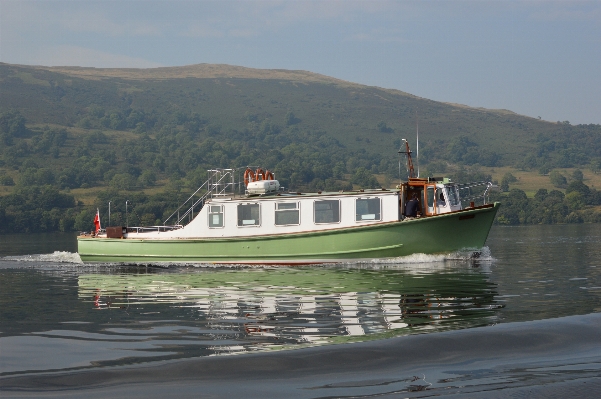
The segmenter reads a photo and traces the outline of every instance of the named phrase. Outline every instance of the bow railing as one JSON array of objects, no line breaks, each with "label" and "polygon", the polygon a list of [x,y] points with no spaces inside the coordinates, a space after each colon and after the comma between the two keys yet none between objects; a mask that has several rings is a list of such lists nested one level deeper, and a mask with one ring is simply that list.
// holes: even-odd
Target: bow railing
[{"label": "bow railing", "polygon": [[499,187],[491,182],[485,181],[479,181],[470,183],[458,184],[454,185],[458,188],[460,198],[462,202],[465,201],[469,203],[474,202],[478,200],[482,200],[484,206],[488,203],[491,190],[499,188]]}]

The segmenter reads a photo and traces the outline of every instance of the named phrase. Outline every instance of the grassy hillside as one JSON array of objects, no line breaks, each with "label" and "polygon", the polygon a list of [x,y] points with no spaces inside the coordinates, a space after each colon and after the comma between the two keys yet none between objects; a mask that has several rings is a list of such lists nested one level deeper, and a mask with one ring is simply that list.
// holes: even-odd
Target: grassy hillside
[{"label": "grassy hillside", "polygon": [[[292,111],[298,120],[299,127],[325,131],[350,149],[363,148],[370,151],[378,152],[389,149],[394,138],[401,137],[413,138],[415,134],[416,112],[419,116],[422,145],[440,140],[446,142],[455,137],[468,136],[478,145],[501,155],[506,163],[515,163],[528,150],[534,147],[533,138],[540,133],[545,134],[559,131],[560,125],[522,116],[503,110],[488,110],[432,101],[398,91],[360,85],[302,71],[260,70],[220,65],[196,65],[184,67],[146,69],[44,68],[0,64],[0,109],[18,109],[29,123],[52,123],[70,126],[75,125],[91,111],[90,107],[108,112],[116,111],[126,113],[130,110],[142,110],[160,123],[176,113],[197,113],[223,129],[244,129],[248,123],[249,116],[261,121],[267,119],[276,124],[283,124],[288,111]],[[379,122],[385,122],[387,129],[378,128]]]},{"label": "grassy hillside", "polygon": [[[0,197],[0,218],[18,215],[25,197],[71,195],[75,206],[60,198],[53,202],[61,205],[54,215],[36,215],[64,228],[79,227],[75,218],[92,209],[85,205],[105,206],[106,198],[125,195],[147,205],[145,222],[159,222],[181,196],[192,191],[203,179],[207,168],[258,165],[271,169],[286,187],[296,189],[342,189],[388,185],[398,180],[398,149],[401,138],[408,138],[415,148],[416,121],[419,117],[421,172],[467,177],[491,176],[500,181],[510,172],[518,178],[510,186],[523,189],[532,197],[538,188],[566,190],[575,169],[585,170],[584,181],[591,187],[600,186],[596,173],[601,169],[601,126],[548,122],[501,110],[490,110],[436,102],[395,90],[360,85],[305,71],[261,70],[230,66],[205,64],[180,67],[144,69],[107,69],[64,67],[37,67],[0,64]],[[547,175],[554,170],[568,177],[564,185],[553,185]],[[33,190],[49,186],[57,192]],[[29,212],[38,209],[32,201]],[[58,216],[71,212],[66,219]]]}]

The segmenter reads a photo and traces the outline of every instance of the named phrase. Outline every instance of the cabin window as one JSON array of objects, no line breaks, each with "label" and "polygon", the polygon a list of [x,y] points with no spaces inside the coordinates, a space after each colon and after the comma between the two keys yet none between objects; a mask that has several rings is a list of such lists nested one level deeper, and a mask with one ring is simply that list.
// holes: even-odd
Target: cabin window
[{"label": "cabin window", "polygon": [[427,190],[427,198],[428,208],[432,210],[434,205],[434,188],[432,187],[427,187],[426,192]]},{"label": "cabin window", "polygon": [[340,223],[340,200],[321,200],[314,202],[314,219],[315,223]]},{"label": "cabin window", "polygon": [[224,226],[223,209],[223,205],[210,205],[209,208],[208,219],[209,217],[209,228],[220,228]]},{"label": "cabin window", "polygon": [[455,206],[459,205],[459,201],[458,194],[456,186],[447,186],[447,190],[449,201],[450,206]]},{"label": "cabin window", "polygon": [[256,226],[260,226],[260,205],[257,203],[252,203],[250,204],[242,204],[238,205],[238,227]]},{"label": "cabin window", "polygon": [[379,198],[357,198],[356,201],[356,221],[368,221],[381,220],[381,202]]},{"label": "cabin window", "polygon": [[300,217],[299,202],[283,202],[281,203],[276,203],[275,218],[275,225],[279,226],[292,225],[300,225]]},{"label": "cabin window", "polygon": [[442,188],[437,188],[436,191],[436,196],[437,206],[440,207],[446,207],[446,200],[444,194],[444,189]]}]

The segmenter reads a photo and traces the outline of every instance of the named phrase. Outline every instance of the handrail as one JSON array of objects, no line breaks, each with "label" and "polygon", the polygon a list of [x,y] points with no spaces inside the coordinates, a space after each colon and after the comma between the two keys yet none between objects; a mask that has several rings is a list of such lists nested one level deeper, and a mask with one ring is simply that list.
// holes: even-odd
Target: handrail
[{"label": "handrail", "polygon": [[[496,188],[497,186],[491,182],[483,181],[478,182],[459,184],[455,184],[458,190],[469,190],[466,196],[460,193],[460,200],[465,201],[470,201],[475,200],[481,198],[483,199],[483,203],[485,206],[488,202],[488,199],[490,195],[490,190]],[[472,194],[472,189],[476,187],[480,187],[482,186],[486,186],[483,192],[479,194]]]},{"label": "handrail", "polygon": [[[207,180],[185,201],[162,223],[166,225],[168,221],[186,205],[205,185],[208,185],[209,180]],[[176,224],[179,224],[180,219]]]},{"label": "handrail", "polygon": [[[178,214],[176,225],[181,225],[181,221],[190,215],[194,213],[194,208],[201,204],[201,210],[207,198],[212,198],[216,196],[224,195],[230,187],[234,190],[235,182],[235,178],[234,174],[236,169],[213,169],[208,171],[208,179],[162,223],[165,225],[174,216]],[[181,217],[178,212],[186,207],[204,187],[207,191],[202,196],[192,203],[192,204]],[[230,178],[231,180],[228,184],[226,178]]]}]

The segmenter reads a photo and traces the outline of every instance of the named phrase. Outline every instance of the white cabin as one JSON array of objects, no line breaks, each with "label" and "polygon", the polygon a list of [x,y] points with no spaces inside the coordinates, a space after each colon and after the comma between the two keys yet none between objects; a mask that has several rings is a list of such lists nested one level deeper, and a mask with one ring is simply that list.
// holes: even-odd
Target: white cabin
[{"label": "white cabin", "polygon": [[197,238],[242,237],[262,235],[274,235],[334,229],[397,221],[402,218],[399,203],[399,191],[374,191],[367,192],[278,195],[266,197],[219,197],[208,200],[192,221],[182,228],[168,231],[150,231],[146,228],[138,232],[133,228],[128,228],[128,238]]},{"label": "white cabin", "polygon": [[[246,170],[243,194],[234,189],[241,186],[234,177],[234,169],[212,170],[208,180],[187,200],[191,205],[180,219],[179,211],[184,205],[177,210],[178,218],[176,225],[141,227],[112,227],[98,234],[110,238],[171,239],[211,238],[229,238],[311,232],[403,221],[405,206],[409,198],[416,194],[420,204],[418,216],[423,218],[463,210],[459,190],[475,186],[457,185],[444,178],[411,178],[394,189],[364,190],[345,192],[287,193],[280,190],[280,185],[271,172],[263,173],[261,179],[253,181],[250,169]],[[207,192],[199,198],[195,197],[204,186]],[[180,224],[185,218],[191,220],[185,227]],[[490,187],[489,182],[483,197]]]}]

